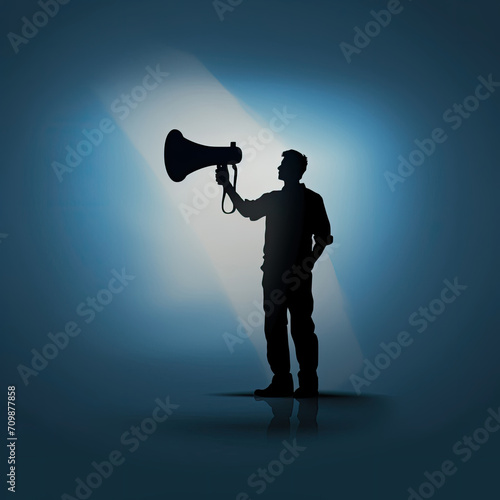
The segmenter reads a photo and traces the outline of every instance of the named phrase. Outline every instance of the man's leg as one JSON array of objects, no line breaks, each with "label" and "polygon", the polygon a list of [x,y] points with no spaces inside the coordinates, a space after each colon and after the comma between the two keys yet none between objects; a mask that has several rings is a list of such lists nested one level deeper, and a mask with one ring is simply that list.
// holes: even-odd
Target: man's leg
[{"label": "man's leg", "polygon": [[299,288],[293,292],[289,291],[287,295],[291,318],[291,334],[295,345],[296,355],[300,370],[298,375],[300,388],[296,390],[296,397],[305,397],[318,395],[318,380],[317,376],[318,358],[318,341],[315,331],[315,327],[312,317],[313,307],[314,303],[312,293],[312,275],[305,279],[302,279]]},{"label": "man's leg", "polygon": [[271,276],[264,274],[263,280],[264,300],[265,322],[264,327],[267,346],[267,358],[271,369],[274,375],[271,385],[267,389],[254,391],[256,396],[265,397],[280,396],[284,397],[293,395],[293,381],[290,371],[290,360],[288,340],[287,322],[287,302],[280,304],[276,304],[271,297],[276,290],[283,290],[283,284],[281,280],[275,279]]}]

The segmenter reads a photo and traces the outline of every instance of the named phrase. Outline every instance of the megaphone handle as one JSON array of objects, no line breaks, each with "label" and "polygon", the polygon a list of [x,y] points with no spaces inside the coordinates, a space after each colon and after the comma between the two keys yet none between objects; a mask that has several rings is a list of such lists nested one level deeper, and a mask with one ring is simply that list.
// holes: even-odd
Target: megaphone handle
[{"label": "megaphone handle", "polygon": [[[222,198],[221,207],[224,214],[231,214],[235,212],[236,208],[233,203],[233,207],[231,211],[226,211],[224,208],[224,204],[225,198],[227,194],[226,189],[224,189]],[[236,190],[237,180],[237,176],[238,172],[237,167],[234,163],[232,167],[234,171],[234,181],[233,185]]]}]

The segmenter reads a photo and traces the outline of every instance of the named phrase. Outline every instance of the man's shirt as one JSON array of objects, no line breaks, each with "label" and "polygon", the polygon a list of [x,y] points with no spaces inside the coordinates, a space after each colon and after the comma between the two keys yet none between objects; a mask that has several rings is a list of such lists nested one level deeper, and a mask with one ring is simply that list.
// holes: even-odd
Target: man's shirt
[{"label": "man's shirt", "polygon": [[301,265],[306,257],[311,256],[313,243],[312,239],[313,235],[316,241],[321,238],[326,245],[332,242],[330,223],[326,213],[322,197],[318,194],[306,188],[303,183],[296,187],[285,187],[281,190],[268,193],[253,201],[245,200],[239,208],[241,214],[255,221],[266,216],[263,272],[284,272],[294,264]]}]

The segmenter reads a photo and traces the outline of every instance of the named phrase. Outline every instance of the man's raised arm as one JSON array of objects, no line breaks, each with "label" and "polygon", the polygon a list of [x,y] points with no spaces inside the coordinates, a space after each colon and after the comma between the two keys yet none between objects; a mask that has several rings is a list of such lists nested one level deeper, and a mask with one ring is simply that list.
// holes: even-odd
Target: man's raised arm
[{"label": "man's raised arm", "polygon": [[243,200],[229,180],[229,174],[227,166],[218,166],[216,170],[216,181],[219,185],[223,186],[227,194],[231,200],[234,206],[242,216],[249,218],[252,220],[256,220],[265,215],[262,211],[262,203],[257,200],[251,201],[247,200]]}]

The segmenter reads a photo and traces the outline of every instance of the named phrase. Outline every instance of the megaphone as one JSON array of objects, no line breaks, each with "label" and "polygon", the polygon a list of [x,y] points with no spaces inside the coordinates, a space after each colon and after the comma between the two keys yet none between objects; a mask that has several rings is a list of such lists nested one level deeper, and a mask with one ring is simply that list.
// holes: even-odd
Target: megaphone
[{"label": "megaphone", "polygon": [[[237,172],[236,164],[242,160],[242,150],[232,141],[229,147],[217,147],[201,145],[186,139],[179,130],[173,129],[168,134],[165,141],[164,152],[164,162],[167,173],[173,181],[179,182],[185,179],[187,175],[198,170],[209,166],[232,165],[234,170],[234,185],[236,188]],[[226,193],[224,189],[222,201],[222,209],[224,213],[233,213],[235,209],[230,212],[224,211],[224,200]]]}]

